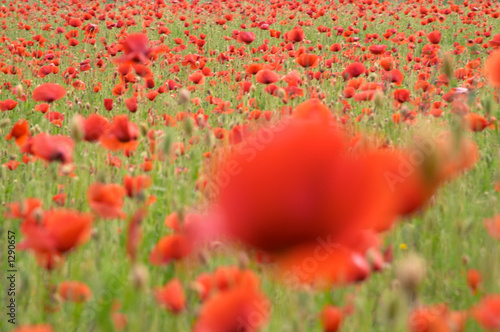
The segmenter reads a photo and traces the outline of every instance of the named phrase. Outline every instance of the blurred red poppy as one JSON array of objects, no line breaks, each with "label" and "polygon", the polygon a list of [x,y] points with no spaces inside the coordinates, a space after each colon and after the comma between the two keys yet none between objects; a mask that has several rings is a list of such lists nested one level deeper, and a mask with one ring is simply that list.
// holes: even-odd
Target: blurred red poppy
[{"label": "blurred red poppy", "polygon": [[270,84],[279,81],[279,75],[275,72],[269,69],[263,69],[259,71],[258,71],[255,78],[258,83],[265,84]]},{"label": "blurred red poppy", "polygon": [[227,288],[218,288],[221,290],[214,294],[205,301],[201,309],[193,330],[195,332],[215,331],[220,332],[243,331],[252,332],[259,331],[267,322],[269,318],[271,309],[271,303],[263,293],[259,289],[259,279],[250,271],[244,271],[240,272],[236,270],[235,278],[229,281]]},{"label": "blurred red poppy", "polygon": [[124,186],[126,190],[127,196],[131,197],[135,197],[139,195],[147,188],[152,185],[152,180],[149,176],[145,175],[139,175],[134,177],[127,175],[125,175],[124,180]]},{"label": "blurred red poppy", "polygon": [[32,97],[34,101],[39,101],[51,103],[64,97],[67,91],[63,87],[58,84],[50,83],[44,83],[34,89]]},{"label": "blurred red poppy", "polygon": [[477,305],[472,308],[472,316],[477,323],[486,331],[496,331],[500,329],[500,294],[491,294],[483,297]]},{"label": "blurred red poppy", "polygon": [[92,294],[90,289],[85,283],[76,281],[64,281],[59,284],[58,293],[62,300],[69,302],[82,303],[87,301],[91,298]]},{"label": "blurred red poppy", "polygon": [[182,234],[174,234],[162,237],[155,246],[151,252],[149,258],[150,263],[154,265],[160,266],[168,264],[171,260],[179,260],[187,256],[191,253],[192,249],[192,244],[190,239],[186,235]]},{"label": "blurred red poppy", "polygon": [[186,296],[180,280],[175,278],[168,282],[162,287],[156,287],[154,290],[154,295],[158,303],[163,307],[173,313],[178,313],[184,310],[186,305]]},{"label": "blurred red poppy", "polygon": [[35,223],[25,224],[22,232],[24,236],[23,240],[19,245],[19,249],[28,249],[33,251],[42,258],[54,255],[61,255],[85,243],[89,240],[92,223],[92,217],[88,214],[83,214],[75,210],[63,209],[44,211],[40,223]]},{"label": "blurred red poppy", "polygon": [[135,123],[129,122],[127,115],[120,115],[113,118],[113,122],[102,135],[100,139],[100,143],[105,147],[110,150],[126,150],[131,151],[135,150],[138,144],[139,129]]},{"label": "blurred red poppy", "polygon": [[41,133],[33,137],[31,136],[21,148],[21,152],[28,153],[33,155],[48,162],[57,161],[64,163],[68,163],[72,161],[72,156],[75,143],[70,137],[58,135],[50,135],[45,133]]},{"label": "blurred red poppy", "polygon": [[97,182],[90,185],[87,191],[87,200],[92,210],[101,217],[107,219],[113,219],[118,217],[122,218],[126,215],[121,210],[124,203],[125,189],[121,186],[117,184],[105,184]]},{"label": "blurred red poppy", "polygon": [[336,332],[340,330],[344,317],[343,309],[329,305],[324,307],[320,315],[322,326],[324,332]]},{"label": "blurred red poppy", "polygon": [[301,66],[305,68],[313,68],[318,66],[319,62],[319,57],[317,56],[318,55],[302,53],[296,60],[297,63]]},{"label": "blurred red poppy", "polygon": [[5,137],[6,140],[10,140],[13,138],[15,139],[15,143],[19,146],[22,146],[30,136],[28,120],[22,119],[15,123],[10,132]]},{"label": "blurred red poppy", "polygon": [[255,39],[255,34],[251,32],[241,31],[238,35],[237,40],[238,42],[246,44],[251,44]]},{"label": "blurred red poppy", "polygon": [[13,332],[54,332],[54,330],[51,325],[45,324],[38,324],[36,325],[23,325],[18,327],[13,330]]},{"label": "blurred red poppy", "polygon": [[99,140],[102,135],[107,129],[110,125],[108,119],[104,117],[97,114],[90,114],[89,117],[83,120],[84,140],[90,142],[94,142]]},{"label": "blurred red poppy", "polygon": [[439,44],[441,40],[441,36],[442,36],[440,31],[433,31],[427,35],[427,37],[428,41],[432,44]]},{"label": "blurred red poppy", "polygon": [[500,240],[500,215],[498,215],[490,219],[486,219],[484,222],[486,228],[490,236],[495,239]]}]

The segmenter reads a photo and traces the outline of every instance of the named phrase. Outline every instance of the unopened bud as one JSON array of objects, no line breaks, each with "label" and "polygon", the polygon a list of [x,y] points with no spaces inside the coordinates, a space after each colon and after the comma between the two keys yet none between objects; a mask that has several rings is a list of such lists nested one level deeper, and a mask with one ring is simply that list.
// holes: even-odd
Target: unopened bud
[{"label": "unopened bud", "polygon": [[277,97],[282,98],[284,98],[286,95],[286,91],[282,88],[278,88],[280,89],[277,89],[276,93]]},{"label": "unopened bud", "polygon": [[205,144],[210,148],[214,145],[214,141],[215,139],[212,133],[207,133],[204,138],[205,140]]},{"label": "unopened bud", "polygon": [[376,90],[375,94],[374,95],[374,102],[375,106],[377,109],[382,108],[383,104],[384,104],[385,98],[384,93],[380,90]]},{"label": "unopened bud", "polygon": [[9,118],[5,118],[0,120],[0,129],[2,129],[10,125],[11,121]]},{"label": "unopened bud", "polygon": [[30,129],[30,132],[31,136],[35,136],[37,134],[41,132],[41,130],[38,124],[36,125]]},{"label": "unopened bud", "polygon": [[191,137],[194,129],[194,125],[193,120],[189,117],[183,121],[183,128],[186,133],[188,137]]},{"label": "unopened bud", "polygon": [[186,104],[190,99],[190,93],[187,89],[183,88],[179,91],[178,100],[178,104],[183,105],[181,104]]},{"label": "unopened bud", "polygon": [[162,150],[165,155],[170,155],[173,140],[171,135],[168,133],[167,132],[164,136],[162,143]]},{"label": "unopened bud", "polygon": [[139,124],[139,128],[142,136],[146,136],[148,134],[149,128],[148,129],[148,124],[144,122],[142,122]]},{"label": "unopened bud", "polygon": [[7,166],[3,165],[0,168],[0,179],[7,179]]},{"label": "unopened bud", "polygon": [[443,72],[450,80],[453,76],[453,73],[455,65],[451,54],[449,53],[445,53],[443,57]]},{"label": "unopened bud", "polygon": [[400,283],[402,287],[406,292],[412,296],[415,296],[419,286],[425,277],[426,273],[426,263],[424,259],[419,256],[415,254],[411,254],[399,262],[396,267],[396,276]]},{"label": "unopened bud", "polygon": [[16,93],[17,98],[21,98],[22,97],[24,92],[23,88],[21,84],[18,84],[14,89],[15,95]]},{"label": "unopened bud", "polygon": [[247,269],[250,263],[250,259],[247,253],[243,251],[241,251],[238,255],[238,264],[241,269]]},{"label": "unopened bud", "polygon": [[66,176],[72,174],[75,170],[76,167],[74,163],[69,163],[61,166],[61,173]]},{"label": "unopened bud", "polygon": [[71,138],[77,142],[82,140],[85,136],[85,132],[83,122],[84,119],[81,115],[77,114],[72,119],[70,123],[70,134]]},{"label": "unopened bud", "polygon": [[482,106],[484,109],[486,114],[490,115],[492,111],[492,100],[489,98],[487,98],[482,101]]},{"label": "unopened bud", "polygon": [[149,273],[147,269],[144,265],[138,264],[137,264],[132,267],[130,275],[130,279],[135,289],[140,290],[144,290],[146,287],[148,283],[149,277]]}]

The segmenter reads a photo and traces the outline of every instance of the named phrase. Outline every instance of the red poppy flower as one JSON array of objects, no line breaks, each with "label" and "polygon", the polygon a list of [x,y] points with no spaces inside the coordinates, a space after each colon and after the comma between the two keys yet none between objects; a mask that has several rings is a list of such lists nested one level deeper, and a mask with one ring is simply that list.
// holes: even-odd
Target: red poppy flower
[{"label": "red poppy flower", "polygon": [[90,142],[94,142],[99,140],[101,136],[107,129],[110,125],[108,119],[104,117],[97,114],[91,114],[89,117],[83,120],[84,140]]},{"label": "red poppy flower", "polygon": [[44,211],[41,222],[34,224],[27,225],[23,230],[25,238],[19,245],[21,249],[29,249],[34,251],[38,254],[63,254],[78,246],[83,244],[89,240],[92,223],[92,217],[88,214],[83,214],[75,210],[63,209]]},{"label": "red poppy flower", "polygon": [[269,318],[271,309],[271,303],[263,293],[259,289],[259,279],[250,271],[243,271],[236,274],[231,287],[229,283],[227,289],[222,289],[205,301],[202,307],[198,318],[193,329],[194,332],[214,331],[221,332],[241,331],[254,332],[260,330],[267,322]]},{"label": "red poppy flower", "polygon": [[476,113],[469,113],[465,115],[464,114],[463,120],[467,129],[474,132],[478,132],[482,131],[486,128],[488,127],[489,123],[484,117]]},{"label": "red poppy flower", "polygon": [[158,303],[163,307],[173,313],[178,313],[184,310],[186,305],[186,296],[180,280],[175,278],[168,282],[162,287],[156,287],[154,291],[154,295]]},{"label": "red poppy flower", "polygon": [[470,268],[467,272],[467,284],[474,295],[477,295],[479,287],[482,281],[482,276],[480,272],[476,270]]},{"label": "red poppy flower", "polygon": [[279,75],[275,72],[269,69],[262,69],[257,73],[255,77],[257,82],[263,84],[270,84],[279,81]]},{"label": "red poppy flower", "polygon": [[425,331],[442,332],[452,332],[456,331],[461,332],[465,331],[465,325],[467,317],[467,313],[463,312],[457,312],[449,310],[445,304],[439,304],[431,307],[426,307],[415,309],[410,315],[408,319],[408,330],[411,332],[421,332]]},{"label": "red poppy flower", "polygon": [[135,197],[139,195],[147,188],[152,185],[152,180],[149,176],[145,175],[139,175],[135,177],[129,176],[130,175],[125,175],[124,180],[124,186],[126,190],[127,196],[131,197]]},{"label": "red poppy flower", "polygon": [[[317,240],[331,234],[336,239],[343,235],[344,241],[335,241],[341,247],[345,245],[346,249],[330,251],[330,264],[347,275],[329,275],[338,282],[347,277],[351,282],[366,275],[366,266],[355,248],[349,250],[350,240],[345,242],[349,233],[359,235],[354,225],[359,224],[360,229],[389,227],[397,213],[396,203],[382,175],[388,164],[384,164],[383,154],[375,153],[344,160],[344,137],[336,126],[330,125],[330,114],[327,108],[317,100],[311,100],[295,109],[294,118],[276,133],[272,130],[260,131],[250,136],[239,151],[253,151],[245,155],[238,153],[229,155],[209,182],[207,190],[216,196],[216,205],[220,207],[220,217],[215,225],[211,224],[212,231],[218,230],[251,246],[272,253],[285,253],[288,249],[291,257],[306,257],[306,253],[296,249],[312,250]],[[237,170],[223,176],[229,176],[228,184],[218,188],[217,184],[227,164],[238,165]],[[256,152],[249,144],[258,137],[265,137],[266,143]],[[307,220],[315,220],[307,228],[302,227]],[[366,207],[363,211],[355,208],[359,203]],[[294,259],[283,259],[284,265],[288,265]],[[343,262],[345,270],[332,262]],[[284,165],[296,165],[291,169]],[[374,244],[370,239],[366,245]],[[321,174],[317,170],[325,170]],[[320,176],[323,180],[317,181]],[[273,204],[268,204],[271,199]]]},{"label": "red poppy flower", "polygon": [[325,306],[320,315],[322,326],[324,332],[335,332],[339,331],[342,324],[344,318],[344,314],[342,309],[340,308],[329,305],[330,306]]},{"label": "red poppy flower", "polygon": [[484,74],[488,80],[488,81],[493,87],[498,88],[500,87],[500,50],[497,50],[490,54],[490,55],[486,61],[484,69]]},{"label": "red poppy flower", "polygon": [[486,228],[490,236],[495,239],[500,240],[500,215],[498,215],[490,219],[486,219],[484,222]]},{"label": "red poppy flower", "polygon": [[121,186],[117,184],[105,184],[97,182],[90,185],[87,191],[87,199],[91,209],[101,217],[107,219],[113,219],[118,217],[122,218],[126,215],[121,210],[124,203],[125,189]]},{"label": "red poppy flower", "polygon": [[188,76],[188,80],[198,85],[203,85],[205,82],[205,77],[201,71],[197,71],[192,74]]},{"label": "red poppy flower", "polygon": [[171,260],[179,260],[189,255],[192,249],[192,245],[190,239],[186,235],[182,234],[175,234],[173,235],[168,235],[161,238],[151,252],[149,258],[150,263],[157,266],[167,265]]},{"label": "red poppy flower", "polygon": [[38,101],[51,103],[64,97],[66,93],[66,89],[58,84],[50,83],[44,83],[34,89],[32,97],[34,101]]},{"label": "red poppy flower", "polygon": [[385,52],[387,45],[371,45],[369,48],[369,50],[372,54],[379,55]]},{"label": "red poppy flower", "polygon": [[38,324],[36,325],[26,325],[20,326],[14,329],[13,332],[54,332],[54,330],[51,325],[45,324]]},{"label": "red poppy flower", "polygon": [[50,135],[45,133],[41,133],[33,137],[30,137],[21,148],[21,152],[28,153],[33,155],[48,162],[57,161],[64,163],[68,163],[72,161],[72,156],[75,143],[70,137],[58,135]]},{"label": "red poppy flower", "polygon": [[397,102],[402,103],[406,102],[410,100],[410,91],[407,89],[398,89],[394,91],[394,98]]},{"label": "red poppy flower", "polygon": [[238,34],[237,40],[238,42],[246,44],[251,44],[255,39],[256,38],[254,33],[250,32],[242,31]]},{"label": "red poppy flower", "polygon": [[10,132],[5,136],[6,140],[10,140],[13,138],[15,139],[15,143],[19,146],[22,146],[30,136],[28,120],[22,119],[15,123]]},{"label": "red poppy flower", "polygon": [[123,150],[134,151],[138,144],[139,130],[136,124],[129,122],[128,117],[125,115],[114,116],[112,123],[101,137],[100,140],[101,144],[108,149],[113,151],[116,150]]},{"label": "red poppy flower", "polygon": [[64,281],[59,284],[58,293],[62,300],[69,302],[82,303],[87,301],[91,298],[92,294],[90,289],[85,283],[76,281]]},{"label": "red poppy flower", "polygon": [[492,48],[496,48],[500,47],[500,34],[495,34],[497,35],[494,35],[492,40],[489,43],[489,44]]},{"label": "red poppy flower", "polygon": [[290,31],[289,31],[284,34],[285,41],[289,42],[296,43],[302,42],[305,38],[305,34],[303,30],[301,29],[294,29]]},{"label": "red poppy flower", "polygon": [[137,97],[135,96],[134,96],[130,98],[125,100],[125,104],[127,109],[131,112],[134,113],[137,111],[138,105]]},{"label": "red poppy flower", "polygon": [[37,225],[37,220],[38,214],[43,211],[42,208],[42,203],[40,199],[34,198],[26,198],[23,202],[18,202],[6,203],[6,209],[4,213],[4,217],[8,219],[22,219],[21,230],[23,230],[31,225]]},{"label": "red poppy flower", "polygon": [[302,53],[296,60],[297,63],[301,66],[305,68],[314,68],[318,66],[319,62],[319,57],[317,56],[318,55]]},{"label": "red poppy flower", "polygon": [[107,98],[105,98],[104,101],[104,106],[107,111],[111,111],[113,108],[113,99]]},{"label": "red poppy flower", "polygon": [[439,44],[441,40],[441,36],[442,36],[440,31],[434,31],[430,33],[427,36],[428,41],[432,44]]},{"label": "red poppy flower", "polygon": [[7,99],[3,101],[0,101],[0,111],[5,112],[3,111],[8,111],[12,110],[16,107],[18,103],[16,101],[9,99]]},{"label": "red poppy flower", "polygon": [[481,301],[472,309],[472,316],[477,323],[484,329],[487,331],[496,331],[500,329],[500,294],[490,294],[483,297]]},{"label": "red poppy flower", "polygon": [[254,75],[258,73],[258,72],[264,68],[265,67],[261,64],[259,64],[253,63],[255,64],[250,64],[246,69],[246,73],[248,73],[250,75]]},{"label": "red poppy flower", "polygon": [[365,73],[366,71],[366,67],[361,63],[357,62],[355,63],[349,64],[345,69],[342,74],[345,79],[348,79],[357,77]]},{"label": "red poppy flower", "polygon": [[149,46],[149,40],[147,35],[141,33],[129,34],[121,43],[123,49],[124,55],[117,60],[120,62],[125,62],[140,63],[144,64],[149,62],[149,58],[153,51]]},{"label": "red poppy flower", "polygon": [[390,71],[388,71],[383,73],[383,76],[384,80],[394,83],[396,84],[394,85],[400,86],[402,83],[404,79],[404,74],[400,71],[398,69],[394,69]]}]

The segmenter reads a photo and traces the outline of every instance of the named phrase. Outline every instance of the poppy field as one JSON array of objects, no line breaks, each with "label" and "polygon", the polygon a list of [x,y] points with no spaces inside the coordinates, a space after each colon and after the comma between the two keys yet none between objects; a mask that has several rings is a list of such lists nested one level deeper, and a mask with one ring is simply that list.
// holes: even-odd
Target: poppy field
[{"label": "poppy field", "polygon": [[0,2],[0,141],[1,331],[34,332],[101,331],[192,331],[196,332],[313,331],[395,331],[428,332],[500,331],[500,131],[500,2],[488,0],[471,1],[281,0],[259,1],[107,0],[11,1]]}]

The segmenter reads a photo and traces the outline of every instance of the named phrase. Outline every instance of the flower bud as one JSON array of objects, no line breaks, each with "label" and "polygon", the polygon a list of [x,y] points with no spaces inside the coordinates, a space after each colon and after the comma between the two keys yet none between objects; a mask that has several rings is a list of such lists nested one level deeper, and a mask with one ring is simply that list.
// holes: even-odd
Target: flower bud
[{"label": "flower bud", "polygon": [[374,103],[376,108],[382,108],[383,104],[384,104],[385,98],[384,94],[381,90],[377,90],[374,95]]},{"label": "flower bud", "polygon": [[149,273],[147,269],[144,265],[140,264],[135,264],[132,268],[131,270],[130,277],[131,282],[135,289],[140,290],[144,290],[146,287],[148,283],[149,279]]},{"label": "flower bud", "polygon": [[71,138],[77,142],[82,140],[84,138],[85,134],[84,126],[83,122],[84,118],[81,115],[77,114],[72,119],[70,123],[70,134]]},{"label": "flower bud", "polygon": [[453,76],[453,73],[455,65],[451,54],[449,53],[445,53],[443,57],[443,72],[450,80]]},{"label": "flower bud", "polygon": [[187,117],[183,122],[183,129],[188,137],[191,137],[193,133],[194,128],[194,124],[193,121],[191,117]]},{"label": "flower bud", "polygon": [[190,100],[190,93],[187,89],[183,88],[179,91],[178,98],[178,104],[181,105],[188,103]]},{"label": "flower bud", "polygon": [[397,263],[396,268],[396,276],[397,280],[401,283],[402,288],[412,297],[416,295],[416,293],[426,274],[426,263],[424,259],[419,256],[415,254],[411,254],[405,258]]},{"label": "flower bud", "polygon": [[139,124],[139,128],[142,136],[147,136],[149,130],[148,125],[146,122],[142,122]]}]

